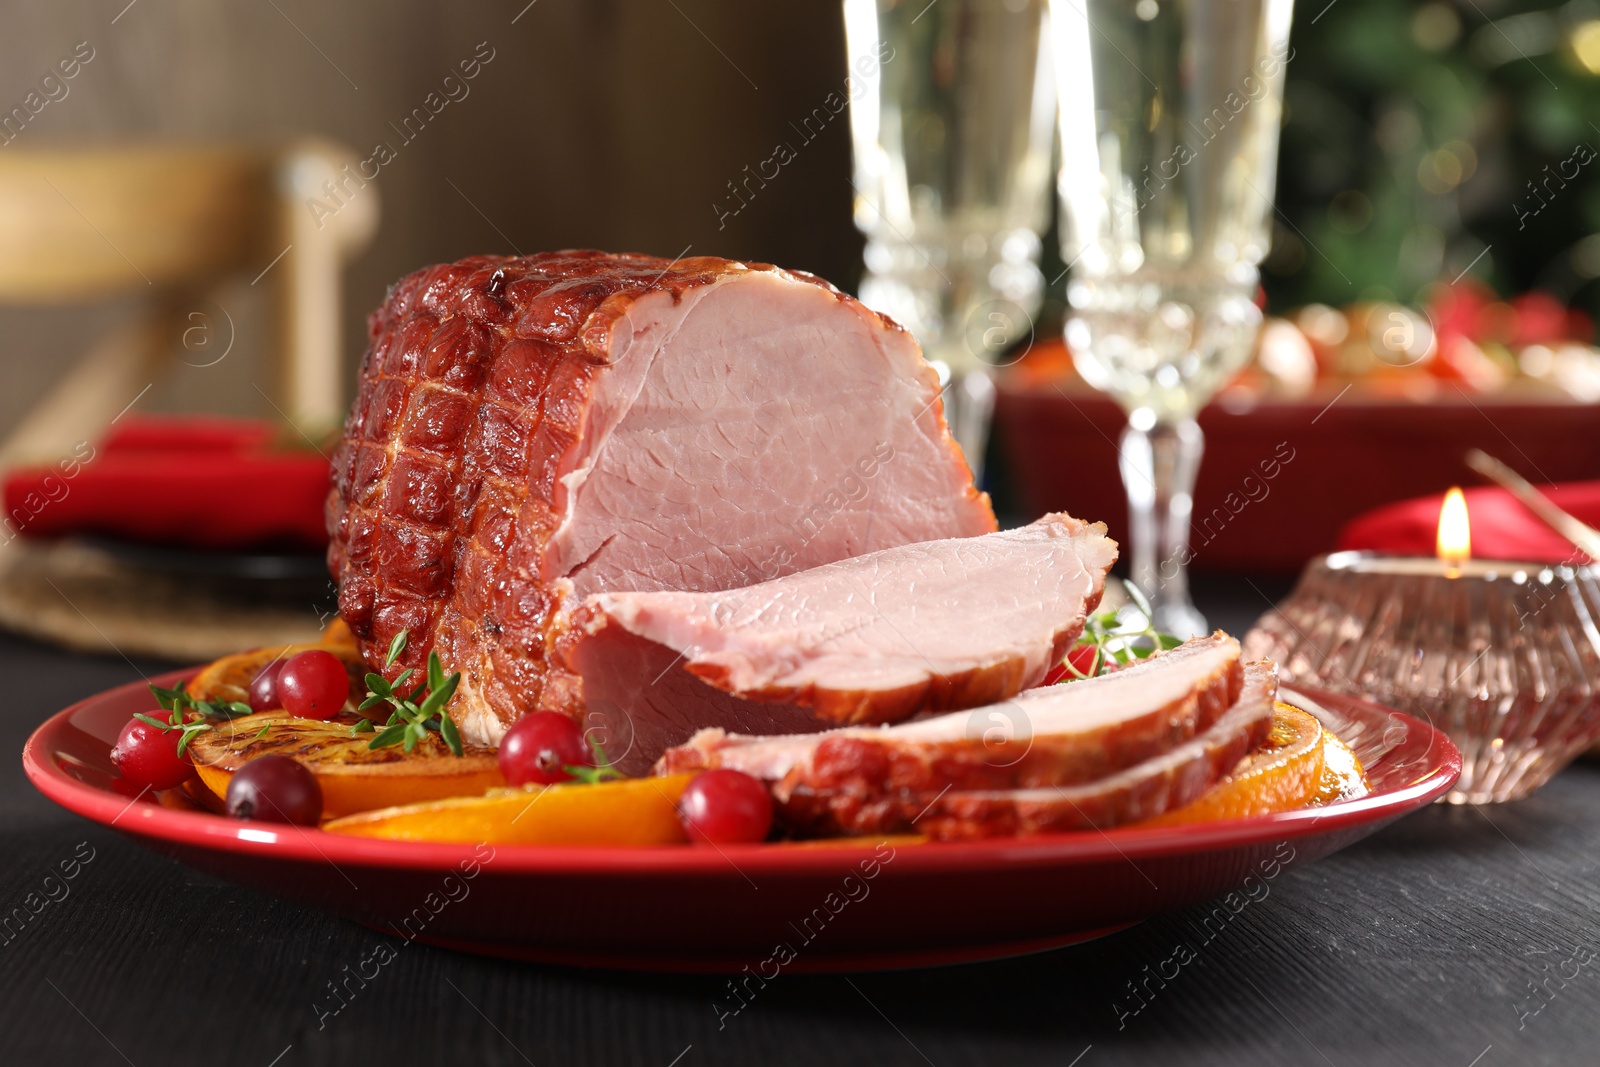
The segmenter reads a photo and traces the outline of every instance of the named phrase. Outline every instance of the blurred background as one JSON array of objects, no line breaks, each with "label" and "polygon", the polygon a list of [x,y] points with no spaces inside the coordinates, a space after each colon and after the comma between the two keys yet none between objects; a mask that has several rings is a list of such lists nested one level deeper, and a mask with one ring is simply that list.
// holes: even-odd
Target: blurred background
[{"label": "blurred background", "polygon": [[[395,279],[421,266],[471,255],[581,247],[764,260],[816,273],[853,292],[861,284],[864,240],[854,219],[849,118],[816,121],[819,103],[847,87],[846,24],[836,3],[735,4],[726,0],[533,0],[319,4],[293,0],[108,0],[92,3],[0,4],[0,164],[66,151],[206,144],[243,145],[268,157],[310,144],[331,166],[372,163],[377,176],[338,189],[285,191],[283,169],[261,171],[285,204],[321,196],[333,215],[371,217],[333,257],[337,302],[321,312],[279,308],[284,286],[316,276],[274,238],[241,237],[225,272],[165,295],[167,363],[127,405],[138,413],[199,412],[273,419],[315,405],[319,389],[342,411],[364,341],[364,319]],[[1284,94],[1276,203],[1258,300],[1268,316],[1255,359],[1202,415],[1208,447],[1194,506],[1205,517],[1270,456],[1296,468],[1195,540],[1194,569],[1294,572],[1360,510],[1463,480],[1460,452],[1481,443],[1541,482],[1600,477],[1600,355],[1593,346],[1600,290],[1600,0],[1550,4],[1497,0],[1314,0],[1296,5]],[[1115,440],[1127,416],[1081,382],[1061,341],[1066,286],[1054,196],[1042,242],[1043,301],[1004,359],[985,481],[1008,518],[1063,506],[1125,528]],[[149,301],[139,286],[75,286],[68,274],[32,293],[23,262],[0,308],[0,435],[18,429],[84,352]],[[43,200],[0,196],[0,235],[25,232],[42,204],[145,274],[112,235],[125,232],[83,206],[97,181],[116,185],[122,164],[109,155]],[[322,316],[336,370],[287,382],[278,358],[287,331]],[[783,143],[794,157],[750,196],[735,188]],[[287,446],[316,450],[321,433],[308,431]]]}]

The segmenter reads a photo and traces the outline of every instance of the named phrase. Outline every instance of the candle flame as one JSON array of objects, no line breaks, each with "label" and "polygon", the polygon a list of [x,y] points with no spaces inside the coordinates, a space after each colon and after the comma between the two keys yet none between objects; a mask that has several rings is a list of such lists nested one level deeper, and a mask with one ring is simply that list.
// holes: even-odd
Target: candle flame
[{"label": "candle flame", "polygon": [[1445,496],[1439,518],[1437,534],[1437,557],[1450,566],[1458,566],[1471,557],[1470,521],[1465,498],[1460,488],[1452,487]]}]

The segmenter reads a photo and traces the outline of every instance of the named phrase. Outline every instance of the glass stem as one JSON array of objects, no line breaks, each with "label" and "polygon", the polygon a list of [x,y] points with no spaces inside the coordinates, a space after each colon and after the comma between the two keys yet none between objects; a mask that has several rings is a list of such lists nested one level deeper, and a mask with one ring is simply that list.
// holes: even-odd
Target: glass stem
[{"label": "glass stem", "polygon": [[1131,578],[1150,601],[1157,630],[1185,638],[1209,632],[1204,619],[1190,601],[1187,576],[1194,485],[1203,450],[1203,433],[1192,417],[1170,422],[1158,421],[1149,410],[1134,411],[1120,443],[1120,468],[1130,508]]},{"label": "glass stem", "polygon": [[962,449],[973,475],[974,483],[981,487],[984,459],[995,405],[996,389],[987,366],[950,372],[943,390],[944,412],[951,434]]}]

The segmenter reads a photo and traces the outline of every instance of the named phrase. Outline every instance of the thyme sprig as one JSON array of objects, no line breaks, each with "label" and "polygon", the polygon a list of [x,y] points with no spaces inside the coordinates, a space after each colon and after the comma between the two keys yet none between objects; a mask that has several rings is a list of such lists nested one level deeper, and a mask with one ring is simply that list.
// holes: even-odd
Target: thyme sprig
[{"label": "thyme sprig", "polygon": [[[430,730],[438,732],[451,752],[458,757],[463,755],[463,747],[456,724],[445,709],[461,680],[460,671],[445,676],[437,652],[430,651],[425,678],[407,693],[403,690],[416,672],[408,667],[391,683],[378,673],[366,673],[367,697],[358,708],[368,729],[372,729],[370,718],[365,715],[368,710],[386,705],[392,710],[386,722],[369,742],[368,747],[373,750],[398,744],[409,754]],[[384,668],[392,667],[406,647],[408,631],[401,630],[392,641],[385,659]],[[363,729],[359,722],[350,731],[352,737]]]},{"label": "thyme sprig", "polygon": [[604,781],[626,777],[614,767],[606,754],[602,745],[597,741],[590,740],[589,745],[593,754],[593,766],[567,765],[563,768],[574,780],[588,784],[597,784]]},{"label": "thyme sprig", "polygon": [[252,709],[247,703],[230,701],[197,699],[186,691],[186,682],[180,681],[176,687],[170,689],[148,684],[161,709],[168,712],[166,719],[142,713],[134,714],[135,719],[165,732],[180,731],[177,754],[184,755],[193,736],[213,728],[216,722],[229,720],[251,714]]},{"label": "thyme sprig", "polygon": [[1146,658],[1158,651],[1173,649],[1184,642],[1181,638],[1155,630],[1152,620],[1153,612],[1146,598],[1132,583],[1122,582],[1129,602],[1120,609],[1098,613],[1086,619],[1084,629],[1073,650],[1089,647],[1094,650],[1088,669],[1080,669],[1069,657],[1063,661],[1067,674],[1061,681],[1071,681],[1097,676]]}]

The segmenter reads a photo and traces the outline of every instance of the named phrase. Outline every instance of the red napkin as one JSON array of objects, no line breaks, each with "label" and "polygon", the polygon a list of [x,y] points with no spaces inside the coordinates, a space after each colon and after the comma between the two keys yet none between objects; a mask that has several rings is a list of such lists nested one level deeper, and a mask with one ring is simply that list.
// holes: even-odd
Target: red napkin
[{"label": "red napkin", "polygon": [[[1496,487],[1477,487],[1464,490],[1470,519],[1472,553],[1475,558],[1536,562],[1580,562],[1587,558],[1505,491]],[[1401,555],[1434,556],[1438,521],[1443,493],[1384,506],[1363,514],[1342,527],[1338,542],[1339,549],[1362,549]],[[1600,526],[1600,480],[1540,487],[1555,504],[1589,525]]]},{"label": "red napkin", "polygon": [[320,550],[327,543],[323,512],[330,476],[328,460],[315,452],[287,451],[272,447],[280,430],[268,421],[213,418],[127,417],[99,445],[83,444],[53,465],[14,469],[5,475],[4,492],[6,534],[33,538],[90,532],[133,541],[183,547],[229,550],[264,548]]}]

